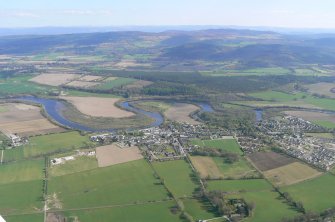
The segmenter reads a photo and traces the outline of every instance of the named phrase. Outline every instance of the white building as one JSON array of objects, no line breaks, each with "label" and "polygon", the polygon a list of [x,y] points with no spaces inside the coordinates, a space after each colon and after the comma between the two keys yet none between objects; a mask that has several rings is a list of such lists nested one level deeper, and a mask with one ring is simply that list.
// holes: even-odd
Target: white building
[{"label": "white building", "polygon": [[1,216],[0,214],[0,222],[6,222]]}]

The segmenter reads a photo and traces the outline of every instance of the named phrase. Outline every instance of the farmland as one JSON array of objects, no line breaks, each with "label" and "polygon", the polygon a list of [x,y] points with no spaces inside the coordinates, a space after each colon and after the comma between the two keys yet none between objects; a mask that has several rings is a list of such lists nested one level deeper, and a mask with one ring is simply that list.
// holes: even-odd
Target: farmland
[{"label": "farmland", "polygon": [[333,201],[335,197],[334,195],[333,188],[335,184],[335,176],[328,174],[323,175],[317,178],[300,183],[282,188],[282,192],[287,192],[291,195],[294,200],[302,202],[306,210],[316,212],[320,212],[325,210],[334,206],[334,202]]},{"label": "farmland", "polygon": [[195,145],[213,148],[224,150],[224,151],[229,152],[240,154],[242,154],[242,152],[238,144],[235,139],[216,139],[214,140],[192,140],[192,143]]},{"label": "farmland", "polygon": [[40,109],[39,107],[22,104],[6,103],[1,106],[3,110],[0,114],[0,130],[5,134],[16,134],[22,136],[30,136],[43,134],[61,132],[66,130],[52,123],[47,119],[40,113]]},{"label": "farmland", "polygon": [[203,179],[206,178],[219,178],[223,177],[223,173],[222,175],[221,173],[215,162],[210,157],[192,156],[191,159],[192,163]]},{"label": "farmland", "polygon": [[80,77],[80,75],[76,74],[66,74],[57,73],[53,74],[43,74],[33,77],[30,81],[40,84],[48,85],[53,86],[58,86],[71,82],[71,81]]},{"label": "farmland", "polygon": [[129,117],[134,115],[132,112],[126,111],[117,107],[115,104],[120,100],[116,98],[110,98],[88,97],[60,97],[63,99],[73,104],[78,110],[84,114],[89,116],[100,117],[105,117],[120,118]]},{"label": "farmland", "polygon": [[262,179],[250,179],[246,180],[220,180],[210,181],[208,182],[209,190],[221,190],[227,192],[243,192],[257,191],[268,190],[272,188],[271,186],[266,180]]},{"label": "farmland", "polygon": [[196,188],[196,184],[193,180],[192,175],[193,174],[191,168],[186,161],[182,160],[175,160],[177,161],[162,162],[158,162],[153,164],[154,168],[158,174],[163,180],[168,189],[177,197],[191,197]]},{"label": "farmland", "polygon": [[[82,172],[51,178],[49,185],[49,194],[51,195],[55,193],[61,202],[63,209],[67,209],[85,207],[93,207],[117,204],[126,204],[139,202],[158,201],[168,198],[167,192],[157,179],[153,178],[153,172],[148,163],[142,160],[138,160],[127,163],[120,164],[108,167],[95,169],[86,172]],[[109,176],[113,174],[113,178]]]},{"label": "farmland", "polygon": [[96,149],[97,154],[96,154],[98,162],[99,167],[104,167],[113,165],[132,161],[140,159],[144,158],[143,157],[138,147],[123,147],[123,148],[113,144],[111,145],[110,145],[98,147]]},{"label": "farmland", "polygon": [[168,109],[164,113],[167,118],[168,119],[174,121],[185,122],[193,124],[198,124],[200,123],[196,121],[190,117],[191,114],[199,109],[200,108],[196,106],[191,104],[179,103],[175,103]]}]

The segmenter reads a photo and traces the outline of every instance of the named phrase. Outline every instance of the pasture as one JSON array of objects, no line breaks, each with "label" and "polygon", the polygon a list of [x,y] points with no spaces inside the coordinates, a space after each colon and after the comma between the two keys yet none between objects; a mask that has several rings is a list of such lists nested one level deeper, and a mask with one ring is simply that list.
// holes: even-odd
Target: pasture
[{"label": "pasture", "polygon": [[7,216],[5,218],[6,222],[31,222],[33,221],[40,222],[44,220],[44,216],[41,212],[40,214],[36,213],[38,214],[19,215]]},{"label": "pasture", "polygon": [[78,81],[93,82],[99,81],[103,79],[105,77],[101,76],[90,75],[86,75],[78,79]]},{"label": "pasture", "polygon": [[263,172],[264,176],[270,181],[277,186],[284,186],[293,184],[301,182],[318,176],[322,174],[321,172],[305,164],[303,164],[299,162],[295,162],[290,164],[280,167]]},{"label": "pasture", "polygon": [[39,136],[31,137],[28,144],[24,146],[23,150],[24,152],[24,157],[32,157],[42,155],[50,154],[58,152],[72,150],[80,148],[85,146],[90,143],[88,136],[82,136],[76,131],[69,132]]},{"label": "pasture", "polygon": [[141,89],[145,87],[149,86],[153,84],[153,82],[144,80],[139,80],[137,81],[136,81],[125,86],[126,89],[132,89],[130,90],[137,89]]},{"label": "pasture", "polygon": [[68,211],[63,213],[69,218],[78,218],[78,221],[83,222],[90,222],[94,221],[105,222],[117,221],[136,222],[157,222],[158,219],[161,222],[165,222],[178,221],[183,222],[179,218],[179,214],[175,214],[171,213],[170,209],[175,205],[174,201],[166,201],[168,202],[141,204],[129,206],[118,206],[106,208],[77,211]]},{"label": "pasture", "polygon": [[141,153],[141,152],[137,146],[133,147],[126,147],[122,148],[114,144],[110,144],[112,145],[101,146],[96,148],[96,154],[98,162],[99,167],[104,167],[113,165],[132,161],[142,159],[143,157]]},{"label": "pasture", "polygon": [[79,156],[81,157],[76,157],[75,160],[65,162],[64,164],[56,165],[50,167],[49,170],[49,175],[53,177],[58,176],[62,176],[64,175],[76,173],[90,170],[98,168],[98,163],[95,157],[87,156]]},{"label": "pasture", "polygon": [[225,151],[228,152],[240,154],[242,155],[243,153],[235,139],[221,139],[207,140],[203,140],[195,139],[190,142],[194,145],[197,145],[201,147],[206,147],[220,149]]},{"label": "pasture", "polygon": [[57,73],[51,73],[49,74],[41,74],[30,79],[30,81],[40,84],[45,85],[54,86],[58,86],[63,85],[72,81],[81,77],[80,76],[79,74],[75,74]]},{"label": "pasture", "polygon": [[12,162],[14,163],[0,165],[0,185],[3,184],[17,183],[19,182],[35,180],[43,179],[44,173],[43,175],[44,163],[45,163],[44,158],[42,159],[33,160],[29,160],[18,162]]},{"label": "pasture", "polygon": [[164,182],[164,183],[173,194],[176,197],[189,197],[193,196],[193,193],[197,187],[197,185],[194,181],[194,178],[192,170],[189,164],[184,160],[174,160],[176,161],[156,162],[153,163],[154,168],[160,177]]},{"label": "pasture", "polygon": [[266,180],[262,179],[248,179],[244,180],[243,179],[239,180],[217,180],[209,181],[207,182],[208,186],[208,190],[220,190],[226,192],[243,192],[248,191],[246,192],[255,191],[269,190],[273,187]]},{"label": "pasture", "polygon": [[319,112],[301,111],[285,111],[284,113],[288,115],[289,115],[301,118],[327,128],[334,128],[335,126],[335,115],[333,114],[323,113]]},{"label": "pasture", "polygon": [[182,201],[184,205],[185,209],[186,212],[193,217],[196,221],[214,218],[218,216],[213,208],[213,206],[208,202],[200,201],[196,199],[183,199]]},{"label": "pasture", "polygon": [[66,100],[72,104],[82,113],[89,116],[100,117],[122,118],[134,116],[134,113],[124,110],[120,108],[115,105],[119,100],[118,98],[111,98],[91,97],[72,97],[64,96],[59,98]]},{"label": "pasture", "polygon": [[281,188],[282,192],[288,192],[295,201],[302,201],[304,208],[308,211],[316,212],[320,212],[335,206],[334,200],[335,198],[334,185],[335,187],[335,176],[330,174],[326,174],[319,177],[296,184],[289,186]]},{"label": "pasture", "polygon": [[43,205],[42,198],[43,193],[42,190],[43,185],[42,180],[34,180],[32,181],[28,181],[16,183],[4,184],[0,185],[0,192],[1,196],[0,201],[0,211],[2,215],[14,215],[24,213],[33,213],[38,212],[42,209]]},{"label": "pasture", "polygon": [[335,88],[335,83],[320,82],[315,84],[305,85],[305,86],[311,94],[315,93],[320,95],[324,95],[327,96],[331,98],[335,98],[335,92],[334,94],[331,90]]},{"label": "pasture", "polygon": [[255,177],[259,177],[259,175],[258,171],[253,168],[250,163],[247,162],[244,157],[240,157],[239,160],[233,163],[227,163],[223,158],[217,157],[213,157],[214,162],[215,162],[223,176],[224,179],[237,179]]},{"label": "pasture", "polygon": [[191,113],[192,113],[200,109],[199,107],[192,104],[180,103],[173,103],[170,108],[167,109],[164,113],[165,117],[168,119],[172,121],[181,122],[185,122],[191,124],[199,124],[201,123],[195,120],[190,117]]},{"label": "pasture", "polygon": [[253,163],[260,171],[266,171],[280,167],[290,164],[296,161],[295,159],[286,156],[270,151],[268,152],[260,152],[249,154],[248,157]]},{"label": "pasture", "polygon": [[68,86],[76,88],[91,88],[96,86],[100,84],[97,82],[90,82],[82,81],[74,80],[76,81],[72,81],[66,84],[66,86]]},{"label": "pasture", "polygon": [[114,78],[116,77],[112,77],[112,79],[110,78],[108,78],[100,84],[92,88],[94,88],[100,90],[110,90],[117,87],[122,87],[133,83],[136,82],[136,79],[126,78],[120,77]]},{"label": "pasture", "polygon": [[65,175],[57,177],[52,177],[49,181],[49,195],[56,194],[59,200],[62,204],[63,209],[104,206],[116,204],[129,204],[139,202],[157,201],[166,199],[168,194],[164,187],[156,177],[155,179],[153,170],[145,160],[139,160],[103,168],[99,168],[83,172]]},{"label": "pasture", "polygon": [[195,168],[199,173],[201,178],[204,179],[208,178],[212,179],[216,179],[223,178],[223,175],[218,167],[211,157],[195,156],[191,156],[193,157],[190,157],[192,163]]},{"label": "pasture", "polygon": [[249,222],[281,222],[283,218],[291,218],[298,215],[298,212],[296,211],[290,206],[286,204],[285,200],[282,199],[277,192],[275,192],[268,190],[252,192],[246,192],[235,195],[227,196],[233,198],[243,198],[249,203],[254,203],[255,207],[250,218],[243,220]]}]

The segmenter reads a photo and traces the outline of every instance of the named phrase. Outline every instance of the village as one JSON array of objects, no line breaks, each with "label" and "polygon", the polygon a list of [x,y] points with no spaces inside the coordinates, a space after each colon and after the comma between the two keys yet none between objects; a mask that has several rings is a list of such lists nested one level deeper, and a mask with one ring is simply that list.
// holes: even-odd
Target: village
[{"label": "village", "polygon": [[[326,131],[323,128],[303,119],[287,115],[281,118],[271,118],[267,120],[264,120],[258,124],[257,128],[259,134],[257,138],[249,136],[239,135],[237,136],[239,144],[246,153],[253,153],[262,150],[266,145],[264,143],[264,139],[269,142],[283,152],[293,157],[323,169],[328,170],[332,167],[335,162],[335,151],[334,146],[335,142],[335,138],[326,138],[310,136],[308,133],[321,133]],[[262,138],[262,140],[258,138]]]}]

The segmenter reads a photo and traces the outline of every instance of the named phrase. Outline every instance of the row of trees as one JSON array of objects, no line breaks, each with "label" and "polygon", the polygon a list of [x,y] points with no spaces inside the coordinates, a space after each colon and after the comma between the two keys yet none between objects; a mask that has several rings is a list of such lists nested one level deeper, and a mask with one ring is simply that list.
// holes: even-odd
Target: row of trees
[{"label": "row of trees", "polygon": [[239,159],[239,155],[235,153],[226,152],[226,151],[219,149],[212,148],[206,147],[201,147],[203,148],[198,148],[193,151],[192,154],[194,155],[203,156],[220,157],[224,158],[225,162],[228,163],[233,163],[238,161]]}]

